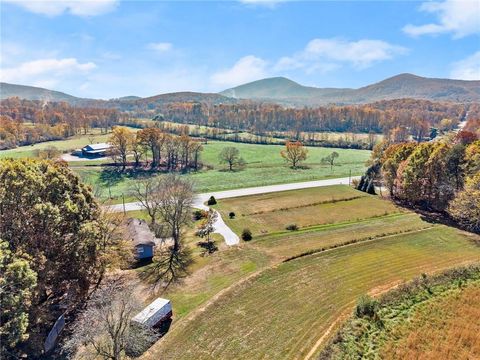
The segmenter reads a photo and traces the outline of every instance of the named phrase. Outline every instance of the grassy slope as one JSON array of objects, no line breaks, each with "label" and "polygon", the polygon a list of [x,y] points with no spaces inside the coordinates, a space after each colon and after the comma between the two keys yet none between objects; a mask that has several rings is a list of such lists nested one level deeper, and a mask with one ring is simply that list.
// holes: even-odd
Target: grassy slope
[{"label": "grassy slope", "polygon": [[359,316],[355,313],[345,322],[320,355],[319,359],[337,360],[363,358],[372,359],[476,359],[480,357],[480,343],[478,339],[480,323],[472,320],[480,318],[480,309],[478,305],[480,294],[480,268],[478,264],[470,267],[457,268],[431,276],[419,277],[380,296],[376,301],[375,317]]},{"label": "grassy slope", "polygon": [[220,358],[252,359],[257,358],[300,358],[306,355],[334,321],[347,309],[351,307],[358,296],[372,289],[408,279],[417,274],[442,269],[456,264],[480,260],[480,247],[476,246],[462,232],[443,226],[436,227],[408,234],[397,235],[344,247],[291,261],[266,270],[225,294],[190,321],[176,327],[147,354],[146,358],[157,358],[161,354],[167,358],[213,359]]}]

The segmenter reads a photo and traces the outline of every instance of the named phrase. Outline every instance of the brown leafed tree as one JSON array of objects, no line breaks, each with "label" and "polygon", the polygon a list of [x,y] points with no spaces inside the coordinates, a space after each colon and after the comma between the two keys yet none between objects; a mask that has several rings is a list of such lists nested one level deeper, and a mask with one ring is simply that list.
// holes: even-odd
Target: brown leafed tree
[{"label": "brown leafed tree", "polygon": [[112,153],[115,154],[116,159],[117,155],[120,160],[122,166],[122,170],[125,170],[127,163],[127,158],[130,150],[130,146],[135,136],[132,130],[125,127],[115,127],[112,132],[109,141],[112,147]]},{"label": "brown leafed tree", "polygon": [[287,141],[285,150],[282,150],[280,154],[284,158],[286,162],[290,164],[292,168],[296,169],[302,161],[306,161],[308,154],[308,150],[304,147],[302,143],[298,141],[295,142]]}]

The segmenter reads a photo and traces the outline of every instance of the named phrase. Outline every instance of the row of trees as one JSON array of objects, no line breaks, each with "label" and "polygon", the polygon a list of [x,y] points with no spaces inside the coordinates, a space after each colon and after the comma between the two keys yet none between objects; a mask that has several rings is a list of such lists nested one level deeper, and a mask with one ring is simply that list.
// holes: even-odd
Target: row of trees
[{"label": "row of trees", "polygon": [[90,188],[82,184],[77,176],[63,163],[26,159],[17,160],[8,159],[0,161],[0,306],[0,347],[2,358],[15,358],[23,353],[37,359],[41,353],[46,335],[58,316],[63,313],[67,318],[77,310],[102,279],[108,269],[121,266],[131,259],[132,253],[128,242],[124,240],[119,219],[102,211],[94,198]]},{"label": "row of trees", "polygon": [[185,171],[191,169],[198,170],[200,166],[200,155],[203,148],[201,142],[185,134],[179,136],[171,135],[156,127],[145,128],[135,132],[128,128],[124,127],[114,127],[111,135],[109,141],[112,146],[111,152],[111,156],[116,163],[120,163],[123,170],[126,168],[130,155],[134,160],[134,168],[140,167],[143,158],[147,164],[149,160],[151,168],[163,168],[168,171]]},{"label": "row of trees", "polygon": [[474,231],[480,231],[480,197],[478,196],[480,188],[480,140],[475,140],[475,135],[471,133],[461,132],[454,137],[435,142],[415,143],[381,144],[373,153],[372,165],[368,170],[360,185],[365,189],[365,184],[374,182],[376,178],[381,177],[391,197],[415,206],[441,211],[446,211],[464,226]]},{"label": "row of trees", "polygon": [[328,131],[343,132],[381,133],[388,134],[397,127],[402,127],[408,129],[408,134],[418,139],[429,135],[430,127],[440,127],[444,130],[451,130],[467,115],[473,118],[480,118],[480,109],[474,105],[433,102],[425,100],[401,99],[395,100],[382,101],[364,105],[326,106],[311,108],[286,108],[280,105],[247,101],[234,104],[219,104],[184,102],[166,103],[159,104],[152,108],[140,102],[133,112],[140,117],[152,117],[160,112],[164,118],[174,122],[204,125],[218,128],[249,131],[255,134],[263,134],[272,131],[316,132]]}]

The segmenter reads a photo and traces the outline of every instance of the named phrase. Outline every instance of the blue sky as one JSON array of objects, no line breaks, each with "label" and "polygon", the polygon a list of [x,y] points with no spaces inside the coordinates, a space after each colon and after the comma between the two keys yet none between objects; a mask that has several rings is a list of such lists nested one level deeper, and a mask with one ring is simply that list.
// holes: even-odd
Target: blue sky
[{"label": "blue sky", "polygon": [[444,0],[439,2],[387,1],[331,1],[267,1],[253,0],[231,1],[156,1],[80,0],[50,1],[0,0],[1,32],[0,81],[45,87],[84,97],[109,98],[130,95],[146,96],[181,90],[214,92],[250,81],[271,76],[285,76],[303,84],[322,87],[360,87],[400,73],[407,72],[429,77],[480,79],[480,0]]}]

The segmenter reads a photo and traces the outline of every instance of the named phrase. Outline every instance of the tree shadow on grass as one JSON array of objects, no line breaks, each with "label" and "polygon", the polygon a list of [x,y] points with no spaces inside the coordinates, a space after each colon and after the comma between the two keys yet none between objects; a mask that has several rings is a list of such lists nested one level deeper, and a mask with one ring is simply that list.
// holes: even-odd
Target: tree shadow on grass
[{"label": "tree shadow on grass", "polygon": [[120,167],[104,167],[101,172],[100,176],[100,180],[103,184],[108,185],[115,185],[121,182],[125,179],[144,179],[164,173],[160,171],[156,170],[146,169],[127,169],[123,172]]},{"label": "tree shadow on grass", "polygon": [[209,241],[199,241],[196,245],[203,249],[202,256],[205,256],[213,253],[219,249],[213,241],[207,242]]}]

